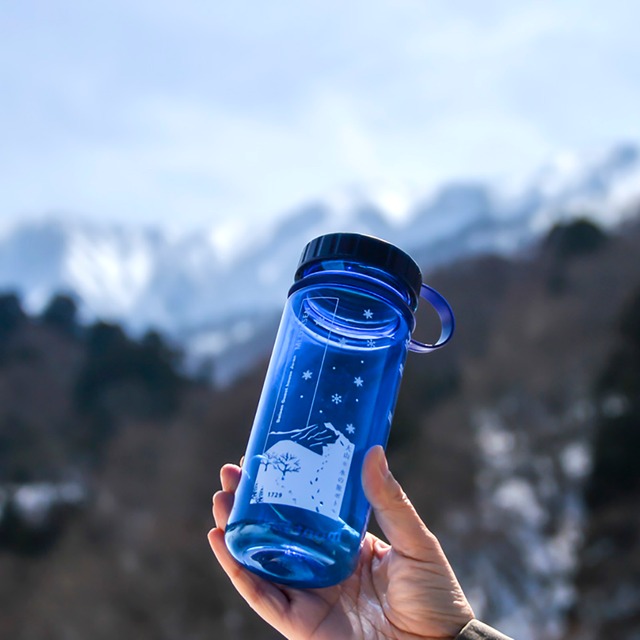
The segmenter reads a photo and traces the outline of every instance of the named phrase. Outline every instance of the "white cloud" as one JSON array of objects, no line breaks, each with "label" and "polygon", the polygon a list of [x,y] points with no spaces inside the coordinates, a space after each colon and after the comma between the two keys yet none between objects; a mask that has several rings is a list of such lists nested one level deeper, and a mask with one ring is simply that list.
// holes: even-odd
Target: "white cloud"
[{"label": "white cloud", "polygon": [[640,97],[640,41],[636,36],[640,6],[630,0],[519,3],[499,2],[426,3],[416,0],[276,2],[267,5],[252,0],[216,5],[198,0],[180,3],[113,0],[87,4],[71,0],[53,4],[29,0],[9,6],[6,35],[0,43],[0,79],[4,88],[0,109],[3,145],[0,158],[0,216],[58,208],[126,220],[185,220],[195,225],[228,215],[252,217],[268,215],[345,184],[380,182],[423,187],[450,177],[500,175],[533,167],[557,149],[587,146],[640,136],[637,114]]}]

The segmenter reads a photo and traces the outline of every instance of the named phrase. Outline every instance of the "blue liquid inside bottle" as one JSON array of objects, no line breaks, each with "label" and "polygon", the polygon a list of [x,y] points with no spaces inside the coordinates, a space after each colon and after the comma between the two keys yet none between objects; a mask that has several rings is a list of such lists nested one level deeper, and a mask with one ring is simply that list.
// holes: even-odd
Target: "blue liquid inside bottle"
[{"label": "blue liquid inside bottle", "polygon": [[361,473],[365,453],[376,444],[386,445],[413,323],[412,310],[394,288],[364,274],[326,271],[312,275],[288,298],[247,450],[242,476],[224,538],[230,551],[246,568],[273,581],[298,587],[325,587],[342,581],[355,569],[370,510],[362,488]]}]

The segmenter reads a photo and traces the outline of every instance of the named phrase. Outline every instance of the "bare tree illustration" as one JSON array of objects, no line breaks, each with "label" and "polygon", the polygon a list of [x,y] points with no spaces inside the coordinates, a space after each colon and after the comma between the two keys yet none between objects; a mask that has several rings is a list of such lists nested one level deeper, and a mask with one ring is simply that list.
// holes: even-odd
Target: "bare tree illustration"
[{"label": "bare tree illustration", "polygon": [[276,469],[282,473],[281,480],[284,480],[287,473],[296,472],[300,472],[300,462],[297,457],[289,453],[285,453],[274,457],[274,458],[271,462]]},{"label": "bare tree illustration", "polygon": [[271,464],[275,466],[275,461],[278,457],[276,453],[270,452],[261,457],[260,464],[264,466],[265,473]]}]

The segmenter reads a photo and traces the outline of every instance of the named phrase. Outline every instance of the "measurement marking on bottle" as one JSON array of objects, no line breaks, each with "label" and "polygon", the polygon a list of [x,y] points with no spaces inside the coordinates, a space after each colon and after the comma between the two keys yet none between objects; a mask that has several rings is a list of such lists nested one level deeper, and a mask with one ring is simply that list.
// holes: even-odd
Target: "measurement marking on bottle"
[{"label": "measurement marking on bottle", "polygon": [[[326,343],[324,348],[314,391],[306,423],[306,427],[311,424],[312,415],[318,390],[329,345],[332,334],[332,330],[330,328],[326,339]],[[340,299],[336,297],[321,297],[313,298],[309,297],[307,300],[319,299],[322,300],[330,300],[334,302],[334,307],[331,319],[331,327],[335,322],[335,317],[336,317]]]}]

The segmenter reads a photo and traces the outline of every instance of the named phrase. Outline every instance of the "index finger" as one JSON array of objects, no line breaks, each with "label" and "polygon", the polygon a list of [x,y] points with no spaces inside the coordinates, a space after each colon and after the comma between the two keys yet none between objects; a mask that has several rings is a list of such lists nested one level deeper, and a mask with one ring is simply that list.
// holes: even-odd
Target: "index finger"
[{"label": "index finger", "polygon": [[220,471],[220,480],[223,491],[235,492],[240,481],[241,473],[241,469],[239,466],[232,464],[225,464]]}]

